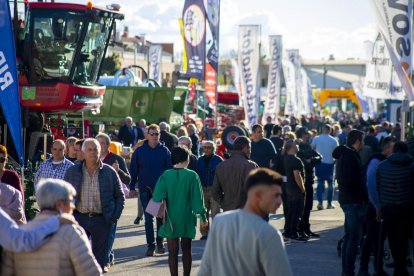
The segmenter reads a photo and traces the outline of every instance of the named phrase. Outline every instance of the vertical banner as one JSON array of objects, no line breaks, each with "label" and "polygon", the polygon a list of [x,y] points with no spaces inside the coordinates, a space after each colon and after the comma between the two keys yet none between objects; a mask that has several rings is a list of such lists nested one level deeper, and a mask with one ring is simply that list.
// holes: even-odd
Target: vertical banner
[{"label": "vertical banner", "polygon": [[185,49],[187,57],[187,67],[188,65],[186,76],[189,78],[193,78],[201,80],[205,78],[205,41],[206,25],[204,4],[202,0],[186,0],[184,5],[183,14],[184,35],[185,43]]},{"label": "vertical banner", "polygon": [[258,83],[259,61],[259,25],[239,25],[239,32],[238,59],[241,76],[241,85],[245,111],[247,127],[250,129],[253,125],[258,123],[258,104],[259,88]]},{"label": "vertical banner", "polygon": [[308,88],[308,95],[307,100],[308,98],[308,103],[309,109],[307,115],[311,116],[313,112],[313,96],[312,92],[311,81],[309,77],[307,78]]},{"label": "vertical banner", "polygon": [[300,101],[300,106],[299,104],[301,114],[306,115],[307,115],[311,112],[309,111],[311,107],[308,104],[308,77],[306,72],[302,67],[300,71],[301,76],[300,81],[301,79],[301,91],[300,89],[301,94]]},{"label": "vertical banner", "polygon": [[374,43],[368,41],[364,42],[367,57],[366,72],[363,94],[365,97],[369,97],[383,99],[388,99],[405,100],[405,93],[397,76],[392,64],[389,53],[386,47],[386,45],[381,33],[378,33]]},{"label": "vertical banner", "polygon": [[268,85],[266,99],[264,104],[264,108],[262,120],[262,125],[266,124],[266,118],[271,115],[272,119],[272,123],[276,123],[276,118],[279,112],[280,104],[280,91],[281,65],[282,40],[282,36],[279,35],[275,36],[269,36],[269,47],[270,59],[268,81]]},{"label": "vertical banner", "polygon": [[240,83],[240,73],[238,65],[236,60],[232,59],[230,59],[231,65],[231,71],[234,85],[239,96],[239,105],[242,106],[243,101],[241,92]]},{"label": "vertical banner", "polygon": [[390,58],[400,80],[403,88],[409,101],[414,101],[414,91],[411,83],[412,61],[412,48],[413,44],[412,39],[412,24],[413,2],[412,0],[370,0],[376,22],[379,28],[390,55]]},{"label": "vertical banner", "polygon": [[150,62],[149,69],[150,67],[149,74],[149,78],[154,80],[157,81],[162,87],[162,45],[151,45],[149,49],[150,58]]},{"label": "vertical banner", "polygon": [[183,52],[183,61],[182,66],[183,72],[187,73],[187,61],[186,46],[184,34],[184,26],[183,21],[180,17],[179,22],[181,34],[183,41],[183,47],[184,45]]},{"label": "vertical banner", "polygon": [[219,18],[220,4],[219,0],[207,0],[207,17],[212,35],[213,42],[207,53],[207,59],[208,63],[206,66],[205,86],[205,90],[206,96],[211,105],[215,108],[216,107],[217,87],[218,58],[219,36]]},{"label": "vertical banner", "polygon": [[300,73],[301,67],[301,62],[299,54],[299,50],[295,49],[291,50],[287,50],[288,55],[289,59],[294,66],[295,70],[295,81],[296,85],[295,98],[296,101],[295,106],[297,107],[294,114],[291,115],[299,116],[301,112],[301,103],[303,102],[301,90],[301,71]]},{"label": "vertical banner", "polygon": [[[0,101],[3,112],[13,139],[20,163],[22,164],[23,158],[22,124],[20,102],[20,97],[17,72],[15,47],[12,20],[10,14],[9,0],[0,0],[0,33],[2,34],[2,38],[0,41]],[[27,91],[22,91],[23,94],[30,93]]]},{"label": "vertical banner", "polygon": [[361,109],[360,111],[364,120],[367,120],[369,115],[368,103],[367,99],[363,96],[363,90],[362,85],[358,82],[353,82],[352,84],[355,94],[357,97]]},{"label": "vertical banner", "polygon": [[297,114],[296,113],[296,87],[295,68],[293,64],[293,63],[286,59],[283,59],[282,64],[286,87],[286,102],[285,106],[284,115],[289,115],[289,116]]}]

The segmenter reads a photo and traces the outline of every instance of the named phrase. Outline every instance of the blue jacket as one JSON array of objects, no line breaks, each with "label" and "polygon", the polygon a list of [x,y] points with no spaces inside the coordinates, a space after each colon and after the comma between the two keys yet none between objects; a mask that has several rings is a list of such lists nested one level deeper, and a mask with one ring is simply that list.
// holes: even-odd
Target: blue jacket
[{"label": "blue jacket", "polygon": [[[117,173],[111,166],[105,164],[100,161],[99,174],[98,178],[99,180],[99,186],[102,209],[102,212],[106,223],[110,225],[113,218],[116,222],[120,217],[125,204],[125,197],[122,189],[121,182]],[[82,169],[84,161],[69,168],[66,173],[64,180],[72,184],[76,191],[76,196],[74,196],[74,200],[75,204],[81,193],[81,188],[83,173]]]},{"label": "blue jacket", "polygon": [[171,160],[171,154],[169,150],[165,147],[163,142],[161,140],[155,148],[150,147],[147,140],[143,145],[139,146],[135,151],[131,159],[130,169],[131,179],[130,189],[135,191],[136,184],[138,181],[138,187],[140,191],[145,192],[148,185],[153,191],[160,176],[167,170],[172,169]]},{"label": "blue jacket", "polygon": [[218,164],[220,164],[224,160],[219,156],[215,154],[214,153],[208,164],[206,164],[206,160],[205,155],[201,156],[197,161],[197,165],[196,166],[197,170],[202,186],[206,187],[207,186],[211,187],[213,184],[215,175],[215,171]]}]

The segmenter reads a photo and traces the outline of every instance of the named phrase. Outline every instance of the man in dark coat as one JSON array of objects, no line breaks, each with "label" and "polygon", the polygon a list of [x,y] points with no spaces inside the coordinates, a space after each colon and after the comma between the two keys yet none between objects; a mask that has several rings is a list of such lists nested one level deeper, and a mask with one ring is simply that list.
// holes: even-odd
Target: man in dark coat
[{"label": "man in dark coat", "polygon": [[345,233],[342,245],[342,271],[344,276],[349,276],[354,275],[356,257],[358,252],[358,245],[361,238],[364,215],[363,205],[368,201],[368,196],[365,178],[365,171],[360,157],[358,153],[361,151],[364,144],[363,140],[364,136],[363,132],[356,130],[351,130],[348,135],[347,140],[347,145],[340,145],[332,153],[333,158],[337,160],[336,173],[339,191],[338,200],[345,215],[345,225],[344,223]]},{"label": "man in dark coat", "polygon": [[199,138],[196,131],[197,131],[196,126],[193,124],[189,124],[187,127],[188,134],[192,142],[192,145],[191,152],[198,157],[199,155],[198,149],[199,147]]},{"label": "man in dark coat", "polygon": [[175,144],[173,136],[168,133],[167,130],[167,125],[165,122],[161,122],[159,125],[160,129],[160,141],[163,141],[165,145],[169,150],[171,152]]},{"label": "man in dark coat", "polygon": [[310,215],[313,205],[313,199],[314,189],[313,191],[315,165],[321,164],[322,160],[322,156],[312,148],[308,141],[310,136],[307,127],[302,127],[297,130],[296,134],[297,138],[301,138],[303,140],[299,145],[299,152],[297,153],[297,157],[300,158],[305,168],[305,188],[306,192],[305,197],[305,203],[302,217],[300,226],[301,234],[306,237],[307,236],[319,237],[319,235],[315,233],[310,230],[310,225],[309,221]]},{"label": "man in dark coat", "polygon": [[118,140],[126,146],[135,146],[134,144],[135,138],[135,134],[133,129],[132,126],[133,119],[131,117],[127,117],[125,121],[125,124],[119,129]]},{"label": "man in dark coat", "polygon": [[384,161],[378,165],[376,177],[377,190],[381,208],[377,214],[379,220],[382,216],[385,229],[388,239],[391,251],[395,264],[394,275],[409,275],[406,266],[407,247],[409,238],[412,234],[414,207],[414,158],[408,154],[408,146],[405,142],[397,141],[393,147],[393,153]]}]

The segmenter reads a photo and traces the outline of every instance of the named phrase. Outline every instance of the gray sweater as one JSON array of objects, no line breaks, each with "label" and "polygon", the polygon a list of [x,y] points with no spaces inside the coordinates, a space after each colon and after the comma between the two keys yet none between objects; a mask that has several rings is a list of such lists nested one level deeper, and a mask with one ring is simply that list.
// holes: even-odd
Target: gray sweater
[{"label": "gray sweater", "polygon": [[291,276],[292,274],[280,232],[274,228],[257,215],[241,210],[236,210],[222,213],[216,216],[209,233],[198,276],[217,275],[253,275],[257,276],[264,275],[276,275]]}]

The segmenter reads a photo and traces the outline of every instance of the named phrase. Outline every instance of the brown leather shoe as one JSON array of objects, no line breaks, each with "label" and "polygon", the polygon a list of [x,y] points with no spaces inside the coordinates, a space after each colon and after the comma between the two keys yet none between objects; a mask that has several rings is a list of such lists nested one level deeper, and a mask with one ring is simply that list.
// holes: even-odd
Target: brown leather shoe
[{"label": "brown leather shoe", "polygon": [[165,253],[165,249],[164,244],[163,242],[157,242],[157,250],[158,254],[163,254]]},{"label": "brown leather shoe", "polygon": [[154,256],[155,251],[155,247],[154,245],[150,245],[149,247],[148,245],[148,249],[146,253],[146,256]]}]

